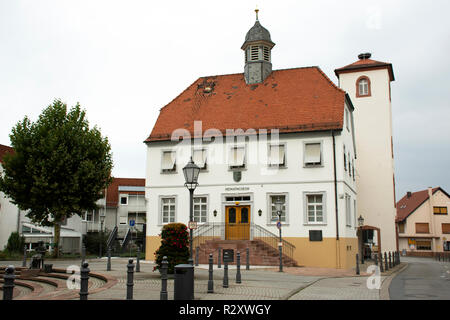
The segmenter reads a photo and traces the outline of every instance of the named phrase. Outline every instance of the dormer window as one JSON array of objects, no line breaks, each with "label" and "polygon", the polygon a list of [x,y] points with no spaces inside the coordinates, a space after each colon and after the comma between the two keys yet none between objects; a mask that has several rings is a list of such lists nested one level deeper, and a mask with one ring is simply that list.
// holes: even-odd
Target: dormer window
[{"label": "dormer window", "polygon": [[356,83],[356,92],[357,92],[356,96],[358,97],[362,97],[371,96],[371,94],[370,81],[368,77],[364,76],[363,76],[359,78]]}]

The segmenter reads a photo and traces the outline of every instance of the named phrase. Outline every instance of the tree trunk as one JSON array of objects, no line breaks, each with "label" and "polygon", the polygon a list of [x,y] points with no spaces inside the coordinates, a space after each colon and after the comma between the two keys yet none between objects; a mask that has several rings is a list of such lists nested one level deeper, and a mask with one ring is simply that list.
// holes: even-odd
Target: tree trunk
[{"label": "tree trunk", "polygon": [[59,222],[56,222],[54,226],[54,249],[53,256],[54,258],[58,258],[59,256],[59,250],[60,234],[61,226]]}]

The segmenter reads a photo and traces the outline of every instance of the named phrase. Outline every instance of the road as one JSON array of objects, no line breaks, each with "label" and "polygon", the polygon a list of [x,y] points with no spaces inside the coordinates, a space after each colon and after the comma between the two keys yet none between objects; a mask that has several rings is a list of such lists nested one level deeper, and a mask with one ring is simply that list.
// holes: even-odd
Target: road
[{"label": "road", "polygon": [[442,262],[436,261],[430,258],[408,257],[402,257],[402,261],[410,263],[406,269],[395,277],[392,281],[389,288],[390,300],[450,300],[450,262]]}]

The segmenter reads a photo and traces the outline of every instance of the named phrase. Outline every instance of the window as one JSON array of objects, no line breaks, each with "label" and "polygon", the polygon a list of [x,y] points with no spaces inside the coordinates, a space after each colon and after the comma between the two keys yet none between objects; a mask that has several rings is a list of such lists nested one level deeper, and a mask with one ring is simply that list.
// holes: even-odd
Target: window
[{"label": "window", "polygon": [[176,152],[174,151],[163,151],[162,156],[162,162],[161,166],[162,172],[176,172]]},{"label": "window", "polygon": [[347,171],[347,158],[346,153],[345,146],[343,147],[344,149],[344,154],[343,152],[344,162],[344,170]]},{"label": "window", "polygon": [[259,60],[259,47],[257,46],[251,46],[250,51],[251,61],[255,61]]},{"label": "window", "polygon": [[127,205],[128,203],[128,196],[126,195],[122,196],[120,196],[120,204],[123,205]]},{"label": "window", "polygon": [[161,198],[161,205],[162,219],[162,223],[168,223],[175,222],[175,212],[176,208],[175,204],[175,200],[174,196],[169,198]]},{"label": "window", "polygon": [[399,233],[405,233],[405,223],[403,222],[399,222],[398,225],[398,229]]},{"label": "window", "polygon": [[286,222],[286,207],[287,202],[286,199],[286,195],[275,195],[271,194],[273,195],[269,195],[270,212],[271,214],[269,223],[276,223],[278,220],[278,215],[276,209],[275,203],[279,196],[280,200],[285,204],[282,207],[282,213],[281,211],[280,221],[282,222]]},{"label": "window", "polygon": [[245,168],[245,147],[241,146],[243,147],[233,147],[230,149],[230,153],[229,160],[230,169],[240,169]]},{"label": "window", "polygon": [[371,94],[370,81],[368,77],[363,76],[358,79],[356,83],[357,88],[356,89],[356,95],[357,97],[361,97],[370,96]]},{"label": "window", "polygon": [[285,145],[281,144],[277,145],[269,145],[269,158],[268,165],[272,167],[285,167],[286,163],[285,158],[286,160],[285,153]]},{"label": "window", "polygon": [[119,219],[119,224],[121,225],[125,225],[129,222],[128,221],[127,217],[123,216],[120,216]]},{"label": "window", "polygon": [[228,202],[232,202],[247,201],[251,201],[251,197],[249,196],[227,196],[226,198],[225,196],[225,201]]},{"label": "window", "polygon": [[447,215],[448,213],[447,207],[433,207],[433,213],[437,215]]},{"label": "window", "polygon": [[130,220],[135,220],[135,224],[137,225],[141,225],[145,223],[146,221],[146,213],[144,212],[129,212],[128,215],[128,225]]},{"label": "window", "polygon": [[442,223],[442,233],[445,234],[450,234],[450,223]]},{"label": "window", "polygon": [[267,46],[263,46],[263,57],[265,61],[270,62],[270,50]]},{"label": "window", "polygon": [[345,194],[345,198],[346,212],[346,225],[347,227],[351,227],[352,225],[352,221],[351,223],[352,218],[351,211],[351,197],[347,194]]},{"label": "window", "polygon": [[416,240],[416,249],[419,250],[426,250],[430,251],[431,249],[431,240]]},{"label": "window", "polygon": [[416,233],[429,233],[429,224],[427,223],[416,223]]},{"label": "window", "polygon": [[350,151],[348,154],[348,166],[349,176],[351,176],[351,162]]},{"label": "window", "polygon": [[354,163],[354,159],[352,159],[352,171],[353,181],[355,181],[355,170]]},{"label": "window", "polygon": [[202,170],[206,170],[207,168],[207,157],[206,149],[199,149],[193,151],[193,160],[196,165]]},{"label": "window", "polygon": [[346,127],[349,132],[349,112],[347,108],[345,108],[345,117]]},{"label": "window", "polygon": [[322,164],[321,153],[321,144],[320,142],[318,143],[305,143],[304,146],[304,165],[307,166],[319,166]]},{"label": "window", "polygon": [[207,197],[194,197],[193,212],[194,221],[201,223],[203,223],[207,222]]},{"label": "window", "polygon": [[309,233],[309,241],[322,241],[322,230],[310,230]]},{"label": "window", "polygon": [[305,209],[305,224],[322,224],[326,223],[325,200],[325,193],[304,193]]}]

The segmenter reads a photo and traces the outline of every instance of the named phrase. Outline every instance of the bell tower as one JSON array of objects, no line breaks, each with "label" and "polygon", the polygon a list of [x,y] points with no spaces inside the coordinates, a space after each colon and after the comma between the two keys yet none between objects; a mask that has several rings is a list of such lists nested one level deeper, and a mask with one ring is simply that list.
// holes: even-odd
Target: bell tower
[{"label": "bell tower", "polygon": [[247,32],[244,43],[241,48],[245,54],[245,68],[244,70],[245,80],[247,84],[251,84],[262,83],[272,71],[271,55],[271,51],[275,44],[271,40],[269,31],[262,26],[259,21],[258,14],[259,10],[255,9],[256,19],[254,26]]}]

